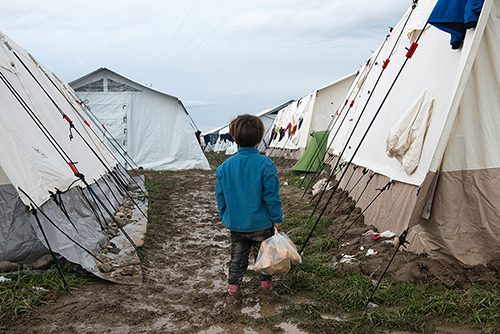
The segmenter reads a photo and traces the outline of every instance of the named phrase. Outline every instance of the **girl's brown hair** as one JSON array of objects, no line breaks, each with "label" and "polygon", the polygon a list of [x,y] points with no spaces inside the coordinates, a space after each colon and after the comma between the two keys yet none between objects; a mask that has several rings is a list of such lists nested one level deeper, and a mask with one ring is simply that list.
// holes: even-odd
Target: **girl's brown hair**
[{"label": "girl's brown hair", "polygon": [[230,132],[237,144],[241,147],[253,147],[260,143],[264,135],[265,129],[263,122],[260,118],[252,115],[245,114],[239,116],[233,120],[231,122],[229,126]]}]

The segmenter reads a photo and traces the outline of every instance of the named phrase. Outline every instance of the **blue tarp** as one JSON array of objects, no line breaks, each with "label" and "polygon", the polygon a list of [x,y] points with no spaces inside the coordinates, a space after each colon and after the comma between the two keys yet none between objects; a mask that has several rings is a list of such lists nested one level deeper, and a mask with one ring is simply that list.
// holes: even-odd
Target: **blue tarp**
[{"label": "blue tarp", "polygon": [[430,16],[428,22],[438,28],[451,34],[451,44],[453,49],[457,49],[461,47],[465,36],[466,29],[473,28],[476,26],[485,0],[439,0]]}]

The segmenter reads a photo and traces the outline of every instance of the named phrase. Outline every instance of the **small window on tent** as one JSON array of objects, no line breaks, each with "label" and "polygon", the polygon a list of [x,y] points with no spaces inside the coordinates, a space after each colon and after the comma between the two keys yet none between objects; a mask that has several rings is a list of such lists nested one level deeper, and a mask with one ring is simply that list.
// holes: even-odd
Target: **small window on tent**
[{"label": "small window on tent", "polygon": [[108,92],[139,92],[141,91],[129,85],[125,84],[112,80],[108,78],[107,80]]},{"label": "small window on tent", "polygon": [[100,79],[100,80],[95,81],[82,86],[76,88],[75,91],[78,92],[103,92],[104,90],[104,79]]}]

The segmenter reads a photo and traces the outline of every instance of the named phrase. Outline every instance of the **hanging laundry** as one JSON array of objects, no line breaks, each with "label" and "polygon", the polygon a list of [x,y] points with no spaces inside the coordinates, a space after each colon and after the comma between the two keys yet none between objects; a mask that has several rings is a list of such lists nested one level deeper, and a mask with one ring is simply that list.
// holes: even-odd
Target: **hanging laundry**
[{"label": "hanging laundry", "polygon": [[485,0],[439,0],[429,18],[428,23],[439,29],[451,34],[451,39],[450,43],[453,49],[457,49],[461,48],[464,40],[467,28],[468,29],[477,27],[476,26]]},{"label": "hanging laundry", "polygon": [[201,145],[201,133],[203,133],[199,130],[198,129],[195,133],[196,138],[197,138],[199,144]]},{"label": "hanging laundry", "polygon": [[303,118],[302,115],[299,119],[298,124],[298,129],[300,129],[303,123]]},{"label": "hanging laundry", "polygon": [[270,140],[270,142],[274,141],[276,139],[277,135],[276,131],[274,128],[271,133]]},{"label": "hanging laundry", "polygon": [[434,100],[429,92],[424,91],[419,97],[411,106],[402,118],[391,129],[387,141],[386,152],[388,156],[396,158],[401,164],[407,174],[411,175],[419,165],[421,154],[434,103]]},{"label": "hanging laundry", "polygon": [[281,141],[285,135],[286,131],[285,129],[281,128],[279,131],[279,141]]},{"label": "hanging laundry", "polygon": [[288,136],[291,136],[291,132],[292,124],[290,123],[289,122],[286,128],[286,131],[288,131]]},{"label": "hanging laundry", "polygon": [[220,140],[228,141],[230,142],[234,142],[234,140],[231,134],[229,133],[224,133],[226,134],[221,134],[220,136]]}]

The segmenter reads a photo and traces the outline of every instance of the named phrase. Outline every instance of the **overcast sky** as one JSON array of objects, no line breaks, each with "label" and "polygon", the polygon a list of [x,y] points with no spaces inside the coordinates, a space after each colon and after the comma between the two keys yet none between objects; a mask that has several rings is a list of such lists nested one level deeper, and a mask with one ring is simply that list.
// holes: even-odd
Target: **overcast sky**
[{"label": "overcast sky", "polygon": [[88,0],[84,1],[64,0],[37,1],[31,0],[1,1],[0,30],[25,48],[66,82],[74,80],[100,67],[107,67],[127,77],[178,97],[184,102],[200,129],[205,130],[224,125],[237,114],[246,113],[254,114],[292,99],[299,98],[322,86],[356,70],[382,41],[390,25],[394,25],[412,3],[408,0],[179,0]]}]

